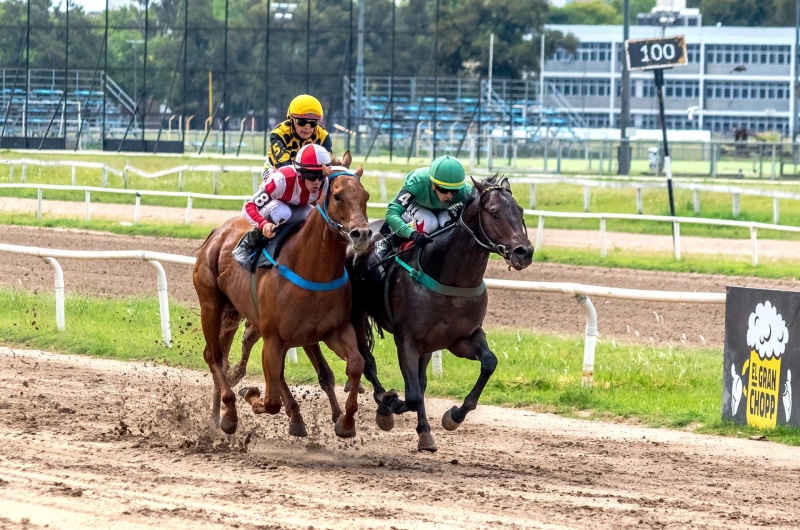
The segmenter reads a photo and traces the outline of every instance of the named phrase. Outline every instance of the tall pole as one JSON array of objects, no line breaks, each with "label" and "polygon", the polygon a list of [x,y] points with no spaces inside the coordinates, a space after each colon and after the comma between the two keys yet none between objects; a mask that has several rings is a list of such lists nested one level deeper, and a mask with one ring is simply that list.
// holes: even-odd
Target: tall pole
[{"label": "tall pole", "polygon": [[108,65],[108,40],[109,18],[108,12],[109,8],[109,0],[105,0],[105,11],[104,44],[104,59],[103,80],[104,78],[103,87],[103,115],[102,122],[101,145],[101,149],[105,151],[106,125],[107,90],[108,71],[107,73]]},{"label": "tall pole", "polygon": [[[64,105],[63,114],[64,126],[64,132],[65,144],[68,130],[68,97],[69,65],[69,0],[67,0],[65,4],[65,68],[64,75],[65,73],[64,86]],[[75,92],[80,88],[75,85]],[[80,113],[78,113],[78,118],[80,121]]]},{"label": "tall pole", "polygon": [[264,97],[264,143],[263,154],[266,158],[268,149],[269,121],[269,41],[271,36],[270,33],[271,11],[271,1],[267,0],[267,15],[265,41],[265,69],[264,88],[265,92]]},{"label": "tall pole", "polygon": [[[23,135],[25,139],[25,147],[28,148],[28,111],[29,99],[30,59],[30,40],[31,18],[31,0],[27,0],[27,7],[26,30],[26,58],[25,91],[25,106],[24,110]],[[13,92],[9,100],[13,102]]]},{"label": "tall pole", "polygon": [[311,92],[310,83],[311,76],[310,71],[310,57],[311,39],[310,35],[311,31],[311,0],[307,0],[307,12],[306,45],[306,92],[307,94]]},{"label": "tall pole", "polygon": [[[663,94],[664,78],[662,69],[654,70],[659,106],[659,114],[662,128],[663,150],[663,156],[665,172],[667,177],[667,181],[670,210],[670,215],[674,217],[675,215],[674,199],[673,195],[671,161],[667,135],[667,128],[665,119],[664,100]],[[673,237],[675,236],[674,231],[674,224],[673,227]]]},{"label": "tall pole", "polygon": [[493,61],[494,33],[491,33],[490,36],[489,49],[488,72],[487,97],[487,101],[491,102],[492,81]]},{"label": "tall pole", "polygon": [[544,82],[545,62],[545,41],[546,37],[544,33],[540,36],[540,56],[539,89],[539,96],[541,112],[543,115],[544,109],[545,86]]},{"label": "tall pole", "polygon": [[792,107],[794,114],[792,118],[792,140],[793,144],[797,142],[798,131],[797,116],[798,118],[797,99],[798,80],[800,70],[800,66],[797,55],[800,50],[800,0],[795,0],[795,24],[794,69],[791,89]]},{"label": "tall pole", "polygon": [[390,94],[389,99],[390,113],[390,127],[389,150],[389,160],[391,163],[393,158],[394,136],[394,86],[395,64],[395,51],[396,29],[396,2],[392,1],[392,27],[391,54],[390,77]]},{"label": "tall pole", "polygon": [[183,83],[182,106],[182,113],[181,120],[183,120],[181,126],[182,134],[181,132],[182,151],[185,147],[186,127],[187,114],[186,107],[187,81],[187,68],[188,46],[188,0],[184,0],[184,24],[183,47],[184,51],[183,62]]},{"label": "tall pole", "polygon": [[147,55],[149,23],[149,0],[145,0],[145,17],[144,38],[143,73],[142,106],[142,151],[146,151],[145,147],[146,119],[148,111],[147,100],[147,65],[148,59]]},{"label": "tall pole", "polygon": [[433,56],[434,80],[434,100],[433,133],[431,159],[435,159],[436,156],[437,144],[438,106],[438,44],[439,30],[440,8],[440,0],[436,0],[435,23],[435,32]]},{"label": "tall pole", "polygon": [[357,118],[356,129],[356,145],[355,149],[357,154],[360,154],[361,150],[360,132],[359,131],[362,119],[362,102],[364,94],[364,66],[363,62],[364,58],[364,26],[365,0],[358,0],[358,5],[359,9],[358,14],[357,54],[356,75],[356,106],[355,113]]},{"label": "tall pole", "polygon": [[223,108],[222,123],[222,154],[226,155],[226,135],[227,123],[226,116],[230,111],[228,103],[227,79],[228,69],[228,34],[229,0],[225,0],[224,43],[223,72],[223,85],[222,104]]},{"label": "tall pole", "polygon": [[[630,171],[630,146],[627,131],[630,119],[630,74],[624,52],[622,59],[621,94],[620,133],[621,136],[620,151],[618,158],[618,172],[622,175],[629,175]],[[623,41],[622,45],[624,50],[625,41],[629,39],[630,28],[629,23],[630,0],[624,0],[623,15]]]},{"label": "tall pole", "polygon": [[346,109],[347,114],[346,121],[346,136],[345,147],[348,151],[351,146],[352,114],[351,83],[353,78],[352,63],[352,52],[353,48],[352,37],[353,15],[353,1],[349,0],[349,7],[348,41],[347,54],[348,75],[347,80],[348,85],[346,92],[347,96]]}]

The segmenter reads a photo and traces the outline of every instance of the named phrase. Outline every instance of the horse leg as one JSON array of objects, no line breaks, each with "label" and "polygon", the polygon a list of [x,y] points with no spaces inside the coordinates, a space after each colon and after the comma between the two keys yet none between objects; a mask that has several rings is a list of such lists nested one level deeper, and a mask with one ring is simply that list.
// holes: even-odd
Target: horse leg
[{"label": "horse leg", "polygon": [[332,420],[334,424],[343,413],[337,399],[335,391],[335,378],[333,372],[322,353],[318,343],[303,347],[303,349],[311,362],[318,376],[319,385],[327,395],[331,406],[332,414]]},{"label": "horse leg", "polygon": [[462,406],[449,409],[442,418],[442,424],[444,428],[451,431],[457,429],[464,420],[468,412],[476,408],[479,398],[486,384],[496,369],[497,359],[493,352],[489,349],[484,331],[478,328],[469,339],[460,340],[448,349],[455,355],[461,358],[480,361],[481,365],[480,374],[473,388],[465,399]]},{"label": "horse leg", "polygon": [[[418,372],[419,394],[419,400],[416,404],[416,409],[418,421],[416,430],[419,436],[418,445],[418,451],[436,452],[437,448],[430,432],[430,427],[425,410],[424,397],[427,386],[427,368],[433,353],[424,353],[418,357]],[[406,396],[406,402],[408,402],[408,393]]]},{"label": "horse leg", "polygon": [[[220,336],[220,346],[223,356],[223,369],[226,374],[230,385],[235,386],[239,380],[231,382],[229,366],[229,355],[230,349],[241,319],[238,312],[232,307],[228,307],[223,311]],[[215,381],[212,399],[212,420],[216,426],[219,426],[221,393],[219,387]]]},{"label": "horse leg", "polygon": [[243,378],[246,374],[246,369],[252,349],[261,337],[259,329],[248,321],[246,321],[244,334],[242,340],[241,360],[229,372],[229,380],[232,386],[237,385]]},{"label": "horse leg", "polygon": [[282,401],[290,421],[289,434],[293,436],[303,437],[307,436],[307,430],[298,404],[285,381],[284,375],[285,359],[288,348],[276,337],[264,338],[264,345],[262,351],[262,359],[267,387],[267,399],[265,403],[268,413],[277,408],[276,412],[280,411],[281,401]]},{"label": "horse leg", "polygon": [[223,298],[223,293],[214,287],[201,295],[199,291],[202,329],[206,343],[204,351],[204,359],[208,365],[214,379],[214,383],[220,390],[221,401],[225,404],[225,410],[219,422],[220,427],[226,434],[232,434],[236,431],[238,420],[236,409],[236,397],[227,381],[221,337],[226,302]]},{"label": "horse leg", "polygon": [[[357,344],[360,353],[364,360],[364,375],[373,387],[373,397],[378,406],[375,420],[378,427],[385,431],[391,431],[394,425],[394,419],[391,407],[384,403],[384,397],[388,396],[385,389],[378,379],[377,370],[377,365],[373,354],[369,346],[369,342],[367,338],[367,315],[365,311],[358,311],[354,310],[351,320],[356,334]],[[397,393],[393,390],[389,392],[396,398]],[[346,387],[345,392],[350,391]]]},{"label": "horse leg", "polygon": [[364,360],[358,349],[355,331],[350,323],[325,337],[323,342],[341,358],[346,361],[346,372],[351,386],[345,405],[345,414],[337,419],[335,426],[335,432],[337,436],[344,438],[354,437],[356,432],[355,421],[355,415],[358,409],[358,391],[360,380],[364,370]]}]

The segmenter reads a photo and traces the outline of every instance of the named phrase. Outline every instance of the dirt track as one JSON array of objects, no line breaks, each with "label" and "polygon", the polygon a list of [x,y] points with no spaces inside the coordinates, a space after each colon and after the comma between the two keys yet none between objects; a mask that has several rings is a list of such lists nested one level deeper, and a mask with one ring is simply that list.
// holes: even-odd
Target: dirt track
[{"label": "dirt track", "polygon": [[[598,313],[600,338],[652,344],[676,344],[721,346],[724,338],[724,307],[719,305],[677,304],[594,299]],[[522,272],[509,272],[500,261],[492,261],[487,276],[495,278],[572,282],[606,286],[661,290],[723,292],[727,284],[794,290],[800,290],[800,281],[781,281],[694,274],[671,273],[542,264],[535,264]],[[581,334],[586,323],[583,311],[575,301],[564,295],[492,291],[486,324],[488,328],[507,327],[568,334]],[[150,250],[190,255],[202,241],[132,236],[70,230],[27,228],[3,226],[0,232],[0,242],[52,248],[98,250]],[[106,295],[155,295],[155,274],[146,263],[126,262],[61,260],[64,271],[67,296],[72,292]],[[50,268],[37,258],[0,253],[0,283],[35,290],[53,290],[53,277]],[[190,268],[165,264],[171,296],[184,302],[196,303],[196,295],[192,286]]]},{"label": "dirt track", "polygon": [[327,402],[313,389],[298,389],[311,437],[291,440],[284,415],[255,417],[240,399],[240,432],[229,438],[210,430],[207,421],[208,374],[154,365],[0,348],[0,528],[229,528],[307,529],[312,528],[709,528],[796,527],[800,503],[794,492],[800,461],[799,449],[759,441],[714,437],[625,425],[574,420],[522,410],[480,406],[457,432],[445,433],[438,420],[451,402],[431,399],[428,409],[439,449],[437,454],[417,454],[412,418],[400,417],[393,432],[383,433],[373,425],[374,409],[363,395],[356,439],[344,442],[334,438]]}]

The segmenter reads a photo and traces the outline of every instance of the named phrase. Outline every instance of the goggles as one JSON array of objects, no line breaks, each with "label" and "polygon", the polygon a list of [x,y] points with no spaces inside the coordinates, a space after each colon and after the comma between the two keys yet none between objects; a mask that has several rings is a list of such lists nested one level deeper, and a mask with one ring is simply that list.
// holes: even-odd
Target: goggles
[{"label": "goggles", "polygon": [[294,121],[297,126],[302,127],[309,125],[313,128],[317,126],[319,121],[319,120],[315,119],[297,118],[293,118]]},{"label": "goggles", "polygon": [[318,181],[324,180],[324,174],[320,169],[319,171],[299,169],[298,172],[301,179],[313,182]]},{"label": "goggles", "polygon": [[453,195],[457,194],[459,190],[448,189],[441,187],[438,185],[434,184],[434,189],[439,193],[443,195]]}]

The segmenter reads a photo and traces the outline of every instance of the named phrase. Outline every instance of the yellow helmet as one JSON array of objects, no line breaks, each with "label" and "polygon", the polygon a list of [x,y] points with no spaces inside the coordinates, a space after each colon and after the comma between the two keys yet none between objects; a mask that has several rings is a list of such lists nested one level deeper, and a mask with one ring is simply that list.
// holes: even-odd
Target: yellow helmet
[{"label": "yellow helmet", "polygon": [[323,111],[321,103],[313,96],[307,94],[303,94],[294,98],[290,103],[287,114],[290,117],[313,119],[321,119],[323,116]]}]

